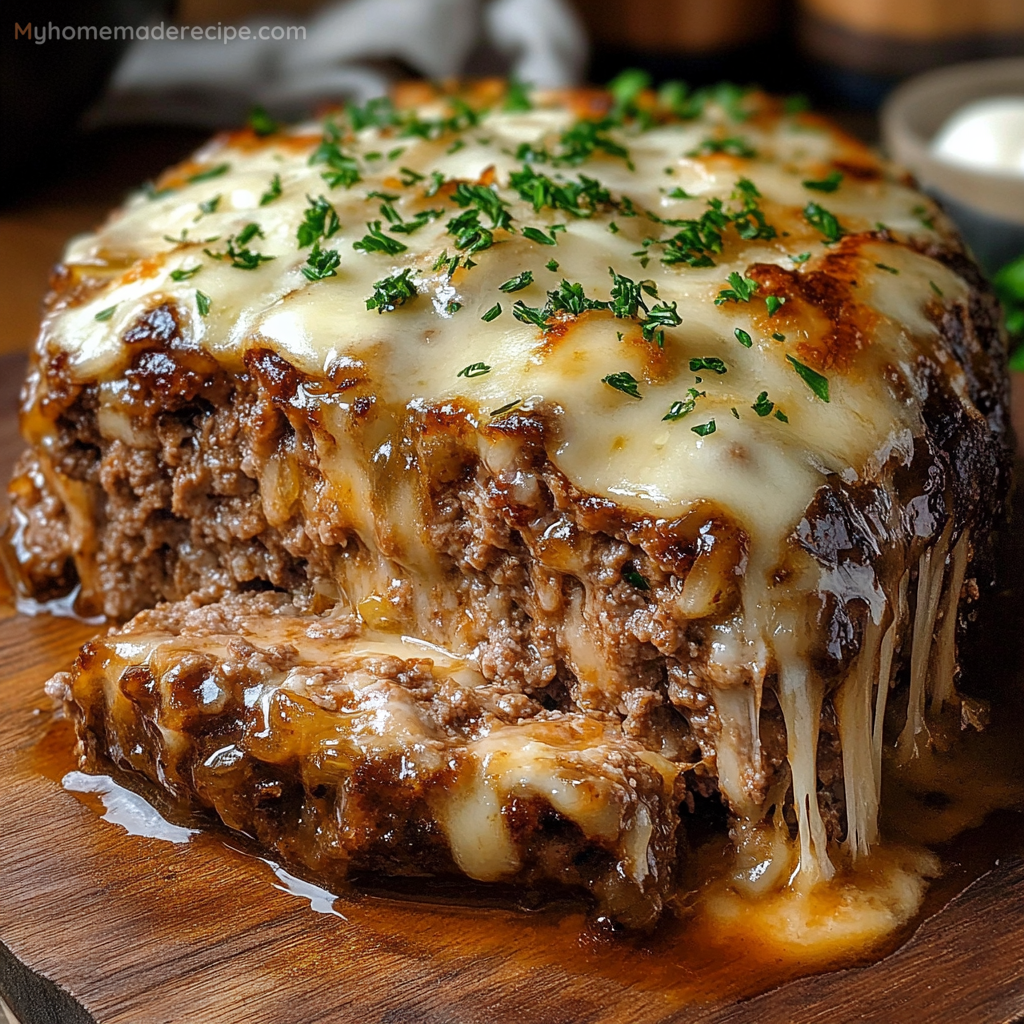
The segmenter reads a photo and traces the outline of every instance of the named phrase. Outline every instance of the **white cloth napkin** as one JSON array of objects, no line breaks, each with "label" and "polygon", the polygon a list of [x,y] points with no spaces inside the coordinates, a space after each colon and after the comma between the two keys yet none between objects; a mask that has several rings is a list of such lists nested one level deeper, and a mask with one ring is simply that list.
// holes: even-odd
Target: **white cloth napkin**
[{"label": "white cloth napkin", "polygon": [[566,0],[344,0],[327,5],[305,23],[265,17],[246,22],[255,38],[261,26],[305,25],[305,39],[194,40],[136,39],[127,50],[101,102],[88,114],[89,125],[137,122],[177,123],[209,128],[240,122],[254,103],[263,105],[272,115],[290,119],[310,114],[320,104],[345,100],[361,102],[385,92],[393,80],[414,75],[435,79],[464,75],[512,75],[541,87],[559,87],[579,83],[588,52],[582,27]]}]

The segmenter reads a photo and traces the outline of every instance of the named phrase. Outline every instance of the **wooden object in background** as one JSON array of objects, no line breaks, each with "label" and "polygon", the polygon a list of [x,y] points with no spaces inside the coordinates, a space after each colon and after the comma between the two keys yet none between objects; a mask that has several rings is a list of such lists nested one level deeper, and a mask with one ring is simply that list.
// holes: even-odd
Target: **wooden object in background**
[{"label": "wooden object in background", "polygon": [[863,74],[900,77],[953,62],[989,57],[1024,54],[1024,2],[1020,0],[987,0],[978,4],[964,0],[800,0],[800,36],[807,51],[823,64],[840,66]]},{"label": "wooden object in background", "polygon": [[[779,11],[779,0],[573,0],[575,9],[583,21],[594,44],[599,47],[615,47],[652,53],[687,55],[703,55],[737,48],[773,32]],[[737,69],[736,80],[746,81],[741,69]]]}]

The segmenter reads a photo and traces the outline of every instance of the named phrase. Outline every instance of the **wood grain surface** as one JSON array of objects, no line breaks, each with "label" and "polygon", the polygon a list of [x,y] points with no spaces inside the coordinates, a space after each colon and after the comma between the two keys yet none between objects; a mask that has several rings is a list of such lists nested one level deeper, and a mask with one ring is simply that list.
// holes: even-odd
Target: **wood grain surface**
[{"label": "wood grain surface", "polygon": [[[352,1021],[364,1024],[474,1024],[513,1020],[520,1024],[600,1024],[875,1022],[1005,1023],[1024,1018],[1024,859],[1010,855],[934,912],[899,949],[872,965],[801,978],[751,997],[763,984],[742,947],[722,958],[673,947],[671,941],[621,942],[588,936],[574,908],[531,913],[492,906],[455,906],[356,892],[343,894],[330,913],[316,912],[260,859],[219,838],[202,835],[180,844],[128,835],[60,786],[59,779],[71,767],[67,727],[54,723],[41,685],[50,673],[65,666],[96,628],[69,619],[18,615],[7,590],[0,601],[0,989],[25,1024],[240,1024],[314,1024]],[[23,363],[0,358],[0,475],[4,480],[17,449],[11,408]]]}]

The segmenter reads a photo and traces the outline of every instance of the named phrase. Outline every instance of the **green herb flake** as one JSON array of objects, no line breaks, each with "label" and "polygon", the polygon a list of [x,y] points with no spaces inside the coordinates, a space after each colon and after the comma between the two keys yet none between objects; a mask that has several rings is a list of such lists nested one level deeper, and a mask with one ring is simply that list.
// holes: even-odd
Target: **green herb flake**
[{"label": "green herb flake", "polygon": [[694,388],[689,388],[687,398],[673,402],[668,411],[662,418],[663,421],[667,421],[674,422],[684,417],[693,411],[695,407],[697,398],[705,396],[705,392],[699,391]]},{"label": "green herb flake", "polygon": [[780,332],[775,332],[772,334],[772,338],[777,341],[781,342],[786,340],[786,336]]},{"label": "green herb flake", "polygon": [[262,263],[271,261],[277,257],[265,255],[247,248],[247,243],[257,237],[264,238],[262,230],[258,224],[250,222],[236,235],[228,238],[225,252],[215,252],[208,249],[203,249],[207,256],[217,260],[229,259],[231,267],[244,270],[256,270]]},{"label": "green herb flake", "polygon": [[681,187],[676,187],[666,194],[668,198],[683,200],[689,200],[699,198],[691,194]]},{"label": "green herb flake", "polygon": [[805,252],[791,257],[793,262],[798,265],[805,263],[811,258],[811,252]]},{"label": "green herb flake", "polygon": [[197,310],[201,316],[205,317],[209,314],[211,306],[211,298],[201,291],[197,290],[195,294]]},{"label": "green herb flake", "polygon": [[485,322],[491,322],[501,315],[502,309],[500,303],[496,303],[482,315],[481,320]]},{"label": "green herb flake", "polygon": [[749,333],[738,327],[734,331],[734,335],[741,345],[747,348],[752,348],[752,339]]},{"label": "green herb flake", "polygon": [[550,227],[550,234],[546,234],[541,230],[531,226],[527,226],[522,229],[523,236],[539,244],[553,246],[557,244],[556,232],[559,230],[565,231],[565,226],[557,224]]},{"label": "green herb flake", "polygon": [[559,269],[559,264],[555,259],[550,259],[545,265],[546,269],[552,272],[557,272]]},{"label": "green herb flake", "polygon": [[911,212],[926,229],[935,231],[935,224],[934,217],[924,205],[917,205],[912,208]]},{"label": "green herb flake", "polygon": [[645,592],[650,591],[650,586],[646,578],[635,568],[633,563],[626,563],[621,570],[621,575],[623,579],[638,590]]},{"label": "green herb flake", "polygon": [[728,277],[728,281],[731,287],[720,291],[714,301],[716,305],[721,305],[727,302],[749,302],[760,286],[757,281],[745,277],[734,271]]},{"label": "green herb flake", "polygon": [[446,154],[453,154],[466,146],[466,141],[460,138],[453,141],[445,150]]},{"label": "green herb flake", "polygon": [[930,287],[935,294],[940,298],[944,298],[944,293],[937,284],[933,281],[929,280]]},{"label": "green herb flake", "polygon": [[491,371],[491,367],[483,362],[477,362],[469,365],[460,370],[457,375],[458,377],[475,378],[486,374]]},{"label": "green herb flake", "polygon": [[705,437],[715,432],[717,428],[715,420],[711,419],[705,423],[696,425],[689,429],[700,437]]},{"label": "green herb flake", "polygon": [[639,391],[639,383],[633,375],[627,371],[622,371],[610,374],[602,378],[602,382],[614,389],[623,393],[630,397],[637,399],[643,399]]},{"label": "green herb flake", "polygon": [[833,213],[814,202],[806,204],[803,212],[805,219],[810,225],[820,231],[828,242],[836,242],[843,236],[844,230]]},{"label": "green herb flake", "polygon": [[774,415],[776,419],[783,423],[787,423],[789,422],[788,418],[784,412],[780,409],[775,409]]},{"label": "green herb flake", "polygon": [[110,320],[117,308],[117,303],[100,311],[95,315],[94,319],[97,321],[106,321]]},{"label": "green herb flake", "polygon": [[804,180],[802,183],[804,187],[808,189],[825,193],[832,193],[836,191],[843,179],[843,174],[837,170],[832,170],[824,179],[816,180]]},{"label": "green herb flake", "polygon": [[381,221],[367,222],[368,233],[361,239],[353,242],[353,249],[368,253],[381,253],[389,255],[396,255],[406,250],[407,246],[397,239],[383,233],[381,229]]},{"label": "green herb flake", "polygon": [[774,295],[768,295],[765,299],[768,315],[770,317],[774,316],[777,311],[785,304],[787,298]]},{"label": "green herb flake", "polygon": [[808,366],[797,360],[791,355],[787,354],[786,357],[801,378],[818,398],[826,403],[830,402],[829,385],[828,379]]},{"label": "green herb flake", "polygon": [[326,239],[331,237],[340,230],[340,223],[334,207],[322,195],[315,199],[307,196],[308,204],[303,215],[303,221],[297,229],[297,240],[299,248],[304,248],[313,244],[320,239]]},{"label": "green herb flake", "polygon": [[496,409],[490,411],[490,416],[494,417],[499,416],[510,411],[522,403],[522,399],[515,399],[510,402]]},{"label": "green herb flake", "polygon": [[413,269],[407,268],[400,272],[375,282],[373,295],[365,301],[367,310],[377,309],[378,313],[391,312],[417,295],[417,289],[410,277]]},{"label": "green herb flake", "polygon": [[710,371],[720,375],[727,373],[727,367],[723,360],[717,357],[695,357],[690,359],[689,366],[691,372]]},{"label": "green herb flake", "polygon": [[186,180],[190,183],[196,183],[212,179],[220,176],[226,173],[230,170],[230,163],[225,162],[206,169],[190,176]]},{"label": "green herb flake", "polygon": [[282,193],[282,187],[280,175],[275,173],[271,181],[268,190],[260,197],[259,205],[264,206],[278,198]]},{"label": "green herb flake", "polygon": [[248,126],[258,137],[264,137],[273,134],[279,130],[278,123],[272,119],[266,110],[261,105],[256,105],[251,108],[248,117]]},{"label": "green herb flake", "polygon": [[764,417],[769,415],[774,409],[774,403],[769,401],[767,391],[762,391],[754,402],[751,407],[759,417]]},{"label": "green herb flake", "polygon": [[323,280],[327,278],[337,276],[337,268],[340,263],[340,255],[336,250],[328,249],[321,249],[318,239],[307,257],[306,265],[301,268],[303,274],[310,282]]},{"label": "green herb flake", "polygon": [[877,268],[887,272],[895,275],[900,273],[898,269],[880,262],[876,262],[875,265]]},{"label": "green herb flake", "polygon": [[505,293],[513,293],[526,287],[533,282],[533,275],[531,270],[526,270],[503,283],[499,286],[499,290]]},{"label": "green herb flake", "polygon": [[217,210],[222,197],[219,193],[209,199],[198,204],[201,214],[211,214]]},{"label": "green herb flake", "polygon": [[687,153],[687,157],[699,157],[718,154],[723,154],[743,158],[753,158],[757,156],[757,151],[743,138],[736,136],[717,139],[711,138],[706,139],[695,149]]},{"label": "green herb flake", "polygon": [[513,76],[509,80],[505,97],[502,107],[503,111],[512,113],[529,111],[533,109],[533,103],[529,95],[530,87]]},{"label": "green herb flake", "polygon": [[173,281],[178,282],[189,280],[202,270],[201,264],[194,267],[177,269],[171,272],[169,276]]}]

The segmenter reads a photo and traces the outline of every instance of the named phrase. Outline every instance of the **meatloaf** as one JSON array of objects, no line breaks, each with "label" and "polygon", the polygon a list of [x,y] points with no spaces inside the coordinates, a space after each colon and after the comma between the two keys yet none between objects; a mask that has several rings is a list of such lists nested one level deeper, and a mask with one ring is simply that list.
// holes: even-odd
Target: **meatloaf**
[{"label": "meatloaf", "polygon": [[[22,427],[29,446],[14,479],[5,557],[25,597],[72,595],[78,609],[120,620],[161,605],[84,653],[62,689],[77,719],[85,763],[117,762],[316,870],[355,864],[391,873],[455,870],[482,879],[561,881],[591,890],[612,917],[636,924],[657,916],[684,852],[677,815],[709,800],[725,804],[735,842],[769,826],[786,836],[788,884],[814,885],[877,843],[883,748],[912,759],[940,717],[958,718],[956,635],[1005,494],[1009,459],[1005,354],[995,300],[943,213],[902,173],[822,119],[753,90],[638,91],[623,81],[615,89],[536,94],[490,82],[455,91],[425,85],[291,129],[267,125],[223,135],[131,199],[98,230],[73,241],[56,273],[24,395]],[[558,770],[611,808],[604,834],[539,785],[475,788],[478,812],[453,817],[429,793],[474,769],[486,744],[529,744],[565,746]],[[369,692],[394,695],[451,756],[404,780],[400,766],[418,742],[399,730],[379,748],[358,743]],[[462,852],[490,813],[508,841],[505,870],[485,870]],[[310,760],[328,732],[356,748],[344,784]],[[252,739],[269,700],[279,710],[280,750]],[[219,742],[241,752],[221,791],[209,781]],[[349,650],[354,638],[393,638],[364,663]],[[289,609],[259,612],[273,590]],[[647,858],[633,851],[642,814]],[[309,820],[334,822],[314,839]]]}]

